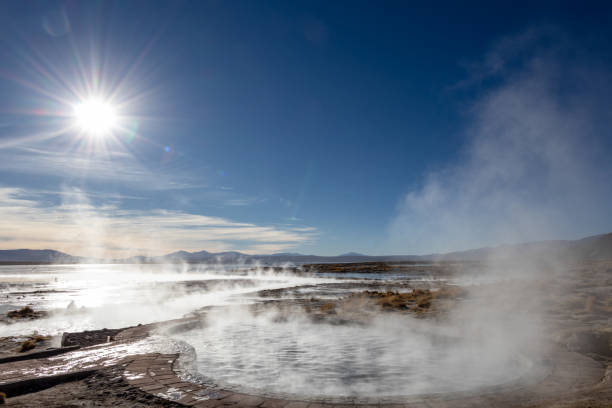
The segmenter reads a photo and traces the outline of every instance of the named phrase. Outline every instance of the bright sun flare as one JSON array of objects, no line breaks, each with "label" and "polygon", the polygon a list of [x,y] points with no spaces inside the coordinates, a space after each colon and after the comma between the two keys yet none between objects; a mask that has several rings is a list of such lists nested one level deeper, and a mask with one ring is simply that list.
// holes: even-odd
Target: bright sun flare
[{"label": "bright sun flare", "polygon": [[118,125],[118,119],[116,111],[112,105],[102,100],[96,99],[91,99],[82,102],[74,108],[74,116],[76,120],[76,123],[81,130],[91,135],[101,136],[109,133]]}]

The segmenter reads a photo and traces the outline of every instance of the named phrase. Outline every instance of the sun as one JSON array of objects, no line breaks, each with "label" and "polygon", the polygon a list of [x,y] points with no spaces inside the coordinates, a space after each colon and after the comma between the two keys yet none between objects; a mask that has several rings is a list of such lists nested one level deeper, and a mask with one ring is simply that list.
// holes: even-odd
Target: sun
[{"label": "sun", "polygon": [[89,99],[82,102],[74,107],[74,118],[79,129],[88,134],[94,136],[102,136],[107,135],[113,131],[118,125],[118,116],[115,107],[110,103],[101,99]]}]

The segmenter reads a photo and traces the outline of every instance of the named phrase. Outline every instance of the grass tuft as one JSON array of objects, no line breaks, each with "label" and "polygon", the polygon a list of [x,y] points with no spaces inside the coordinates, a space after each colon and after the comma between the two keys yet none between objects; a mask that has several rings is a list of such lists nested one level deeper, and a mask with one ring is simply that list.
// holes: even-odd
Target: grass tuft
[{"label": "grass tuft", "polygon": [[332,303],[326,303],[322,305],[321,306],[320,308],[321,312],[329,314],[331,313],[335,313],[335,305]]},{"label": "grass tuft", "polygon": [[26,306],[18,310],[10,311],[6,315],[10,318],[23,318],[28,317],[36,315],[34,311],[31,307],[27,306]]},{"label": "grass tuft", "polygon": [[27,340],[23,342],[22,342],[20,347],[19,352],[25,352],[30,350],[36,347],[36,341],[34,340]]},{"label": "grass tuft", "polygon": [[42,342],[50,339],[50,337],[48,336],[43,336],[35,333],[31,336],[29,336],[29,339],[23,342],[22,342],[20,347],[19,352],[25,352],[31,350],[36,347],[36,346],[38,342]]}]

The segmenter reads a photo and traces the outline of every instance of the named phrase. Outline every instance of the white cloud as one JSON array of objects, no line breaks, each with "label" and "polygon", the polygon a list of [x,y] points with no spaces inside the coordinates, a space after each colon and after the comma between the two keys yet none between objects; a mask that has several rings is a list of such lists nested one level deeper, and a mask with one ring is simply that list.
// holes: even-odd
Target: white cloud
[{"label": "white cloud", "polygon": [[222,218],[162,209],[146,210],[123,209],[116,205],[97,206],[92,204],[80,190],[68,189],[62,194],[62,203],[48,207],[41,203],[35,192],[13,188],[0,188],[0,240],[4,248],[48,248],[60,250],[75,255],[120,257],[138,254],[149,255],[158,255],[180,249],[217,251],[237,249],[249,253],[282,251],[312,240],[317,232],[311,227],[288,227],[266,226],[234,221]]}]

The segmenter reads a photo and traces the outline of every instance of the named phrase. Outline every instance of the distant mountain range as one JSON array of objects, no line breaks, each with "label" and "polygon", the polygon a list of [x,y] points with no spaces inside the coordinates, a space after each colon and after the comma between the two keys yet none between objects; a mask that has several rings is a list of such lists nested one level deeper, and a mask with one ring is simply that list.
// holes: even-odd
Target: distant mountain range
[{"label": "distant mountain range", "polygon": [[166,255],[153,257],[137,256],[121,259],[94,259],[75,256],[53,250],[32,250],[28,249],[8,250],[0,250],[0,262],[5,263],[157,263],[241,263],[281,264],[285,263],[302,264],[329,263],[384,262],[422,262],[445,261],[478,261],[488,259],[515,259],[526,256],[567,258],[581,260],[612,260],[612,233],[570,241],[564,240],[534,242],[511,245],[503,245],[441,254],[413,255],[372,256],[351,252],[336,256],[327,256],[307,255],[296,253],[281,253],[266,255],[251,255],[233,251],[213,253],[204,250],[196,252],[178,251]]},{"label": "distant mountain range", "polygon": [[76,263],[80,262],[81,258],[77,257],[58,251],[46,249],[44,250],[18,249],[16,250],[0,250],[0,262],[23,263],[21,262],[32,263]]}]

